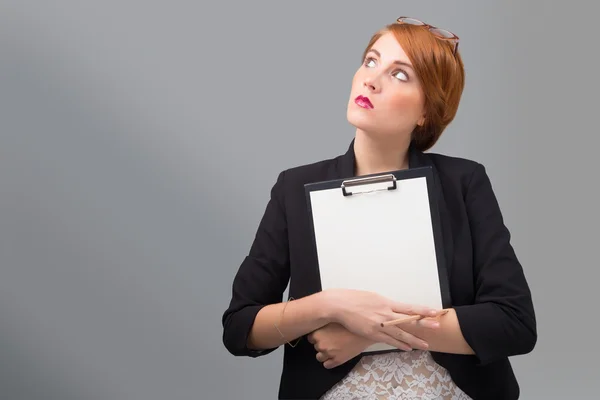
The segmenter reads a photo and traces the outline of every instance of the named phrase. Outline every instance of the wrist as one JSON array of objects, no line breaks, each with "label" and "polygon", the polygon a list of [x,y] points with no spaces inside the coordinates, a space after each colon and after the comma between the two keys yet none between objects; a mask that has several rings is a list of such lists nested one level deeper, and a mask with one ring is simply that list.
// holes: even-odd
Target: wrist
[{"label": "wrist", "polygon": [[325,325],[331,323],[335,323],[339,322],[339,307],[334,295],[334,292],[330,290],[325,290],[317,293],[318,299],[316,306],[318,309],[319,316],[323,321]]}]

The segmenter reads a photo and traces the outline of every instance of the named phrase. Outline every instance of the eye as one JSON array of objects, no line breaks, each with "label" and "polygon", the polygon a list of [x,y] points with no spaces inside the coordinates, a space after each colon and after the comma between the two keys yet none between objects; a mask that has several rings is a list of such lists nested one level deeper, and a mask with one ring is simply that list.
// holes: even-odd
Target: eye
[{"label": "eye", "polygon": [[398,71],[394,73],[394,75],[397,78],[403,81],[407,81],[408,79],[408,74],[401,70]]},{"label": "eye", "polygon": [[366,58],[364,64],[366,65],[364,66],[370,67],[374,66],[375,62],[373,58]]}]

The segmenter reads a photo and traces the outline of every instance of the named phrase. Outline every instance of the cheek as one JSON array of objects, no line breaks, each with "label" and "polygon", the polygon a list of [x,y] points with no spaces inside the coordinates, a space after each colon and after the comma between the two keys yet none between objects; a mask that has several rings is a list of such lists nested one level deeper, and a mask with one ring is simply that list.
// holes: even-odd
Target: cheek
[{"label": "cheek", "polygon": [[352,81],[352,90],[356,90],[360,81],[360,74],[358,73],[356,73],[353,78]]},{"label": "cheek", "polygon": [[362,87],[362,86],[371,73],[372,72],[368,69],[362,66],[360,66],[355,72],[352,79],[352,85],[356,87]]},{"label": "cheek", "polygon": [[422,100],[418,93],[411,91],[397,94],[392,97],[389,102],[390,107],[394,110],[404,115],[407,114],[411,115],[416,113],[420,113],[422,106]]}]

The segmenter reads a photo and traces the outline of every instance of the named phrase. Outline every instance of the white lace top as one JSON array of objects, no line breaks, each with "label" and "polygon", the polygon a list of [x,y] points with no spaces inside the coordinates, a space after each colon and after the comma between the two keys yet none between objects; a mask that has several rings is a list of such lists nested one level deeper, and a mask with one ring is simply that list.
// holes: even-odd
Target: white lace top
[{"label": "white lace top", "polygon": [[448,372],[438,364],[434,360],[428,351],[415,350],[408,352],[395,352],[364,356],[350,373],[324,395],[320,400],[403,400],[408,399],[431,400],[471,400],[452,380]]}]

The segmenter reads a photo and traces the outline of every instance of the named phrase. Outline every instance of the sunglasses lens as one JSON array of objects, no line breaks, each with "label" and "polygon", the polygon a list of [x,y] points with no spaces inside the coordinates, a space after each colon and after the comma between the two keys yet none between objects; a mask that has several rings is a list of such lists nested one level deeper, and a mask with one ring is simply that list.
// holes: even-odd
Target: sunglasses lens
[{"label": "sunglasses lens", "polygon": [[401,18],[400,21],[406,24],[415,25],[424,25],[424,23],[416,19],[412,18]]},{"label": "sunglasses lens", "polygon": [[435,35],[444,38],[449,38],[447,39],[454,38],[454,35],[450,32],[442,29],[435,28],[430,30]]}]

